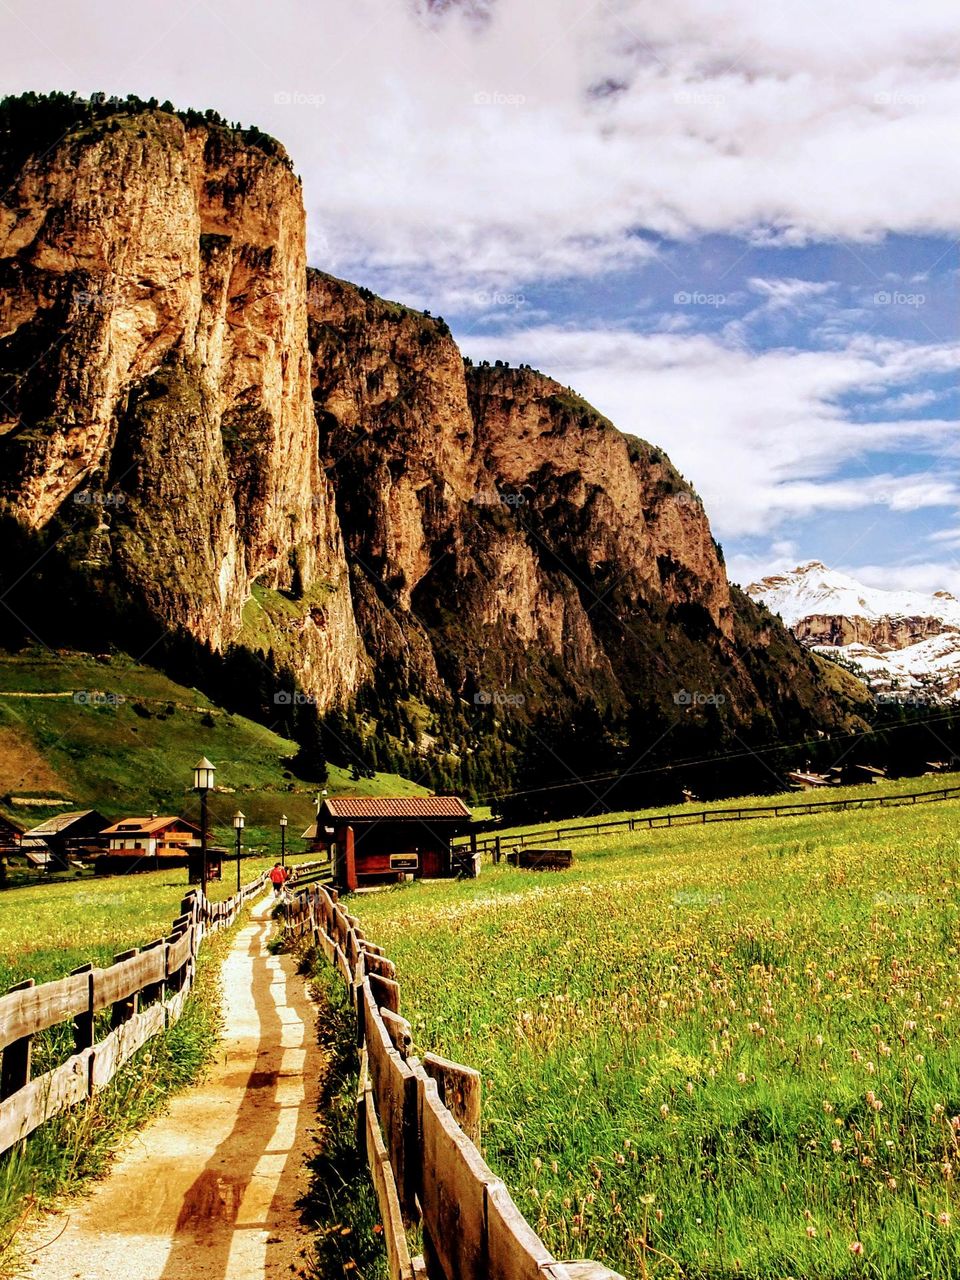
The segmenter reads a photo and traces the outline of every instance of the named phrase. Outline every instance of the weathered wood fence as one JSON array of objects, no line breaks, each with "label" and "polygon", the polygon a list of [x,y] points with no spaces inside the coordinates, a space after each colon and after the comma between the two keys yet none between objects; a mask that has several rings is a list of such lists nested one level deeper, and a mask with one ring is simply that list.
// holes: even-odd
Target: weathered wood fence
[{"label": "weathered wood fence", "polygon": [[454,849],[491,852],[494,862],[499,862],[506,852],[547,843],[593,836],[613,831],[654,829],[724,822],[733,822],[812,814],[832,810],[856,810],[938,802],[960,798],[960,785],[921,791],[842,799],[799,802],[762,806],[741,806],[733,808],[702,810],[683,809],[663,814],[639,814],[620,819],[598,820],[511,835],[479,837],[475,842],[462,840],[453,844]]},{"label": "weathered wood fence", "polygon": [[[400,990],[394,966],[379,947],[365,938],[358,919],[344,910],[334,891],[314,885],[294,895],[286,905],[286,933],[310,940],[343,977],[356,1010],[360,1066],[358,1101],[358,1140],[367,1157],[379,1203],[391,1280],[556,1280],[623,1280],[597,1262],[562,1262],[555,1260],[517,1209],[503,1182],[491,1171],[480,1154],[481,1080],[476,1071],[430,1054],[414,1057],[410,1024],[400,1015]],[[423,1256],[410,1257],[406,1226],[420,1225]]]},{"label": "weathered wood fence", "polygon": [[[263,888],[267,877],[263,874],[225,902],[211,903],[194,891],[181,901],[181,914],[174,920],[170,934],[142,948],[134,948],[117,955],[113,964],[103,969],[86,965],[62,979],[36,985],[32,979],[17,985],[0,999],[0,1153],[5,1152],[64,1109],[89,1098],[104,1087],[136,1050],[179,1019],[194,981],[197,954],[205,935],[231,925],[249,898]],[[31,1073],[34,1036],[63,1023],[71,1023],[73,1053],[60,1065],[34,1078]],[[97,1041],[97,1031],[105,1028],[108,1009],[110,1030]]]}]

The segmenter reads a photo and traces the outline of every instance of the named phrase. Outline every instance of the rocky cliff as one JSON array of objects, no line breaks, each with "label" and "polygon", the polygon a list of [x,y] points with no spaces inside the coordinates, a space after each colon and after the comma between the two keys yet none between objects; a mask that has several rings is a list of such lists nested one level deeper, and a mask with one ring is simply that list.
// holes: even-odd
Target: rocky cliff
[{"label": "rocky cliff", "polygon": [[532,369],[466,365],[443,322],[306,267],[304,216],[298,180],[278,143],[198,116],[153,109],[93,110],[69,99],[48,138],[0,127],[0,514],[11,580],[49,582],[48,596],[64,592],[58,636],[102,609],[108,640],[135,614],[145,644],[175,628],[216,652],[238,645],[290,670],[321,709],[346,706],[359,692],[382,725],[398,703],[414,700],[446,718],[448,745],[462,749],[476,707],[525,725],[588,702],[655,739],[693,723],[716,745],[727,730],[759,735],[843,724],[856,698],[824,678],[819,661],[729,585],[700,500],[657,448],[623,435],[573,392]]},{"label": "rocky cliff", "polygon": [[52,532],[80,572],[128,603],[218,649],[240,637],[254,582],[267,593],[286,590],[303,606],[282,624],[296,631],[299,667],[307,684],[329,701],[349,695],[359,680],[361,655],[330,484],[319,467],[316,426],[310,406],[306,322],[305,227],[299,184],[281,150],[270,155],[230,130],[207,124],[188,125],[171,113],[146,111],[76,126],[44,153],[5,173],[0,211],[0,501],[27,530]]},{"label": "rocky cliff", "polygon": [[427,696],[499,704],[528,719],[588,697],[617,713],[638,706],[673,716],[699,715],[709,705],[719,721],[742,726],[763,719],[779,722],[807,713],[837,718],[813,660],[730,586],[701,501],[658,449],[623,434],[569,389],[530,368],[466,367],[444,323],[322,273],[310,271],[308,293],[315,401],[324,463],[332,479],[351,568],[359,625],[380,680]]}]

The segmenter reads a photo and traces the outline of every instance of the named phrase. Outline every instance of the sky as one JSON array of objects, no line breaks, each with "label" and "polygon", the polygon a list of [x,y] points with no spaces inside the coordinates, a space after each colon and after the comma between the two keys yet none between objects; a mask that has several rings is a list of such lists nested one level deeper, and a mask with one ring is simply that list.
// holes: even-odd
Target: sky
[{"label": "sky", "polygon": [[311,264],[446,318],[466,355],[529,363],[579,391],[624,430],[661,445],[700,494],[734,580],[742,583],[814,558],[878,586],[960,590],[960,433],[957,421],[960,56],[960,12],[952,0],[669,0],[275,0],[257,5],[244,0],[88,0],[0,0],[0,69],[3,92],[59,89],[168,99],[263,128],[283,141],[303,179]]}]

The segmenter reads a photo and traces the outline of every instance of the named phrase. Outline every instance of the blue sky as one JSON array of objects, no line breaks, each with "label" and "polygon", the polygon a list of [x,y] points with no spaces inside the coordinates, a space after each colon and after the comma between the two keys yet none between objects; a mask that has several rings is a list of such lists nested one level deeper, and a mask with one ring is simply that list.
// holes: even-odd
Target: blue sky
[{"label": "blue sky", "polygon": [[151,94],[260,125],[284,141],[303,180],[311,263],[446,317],[468,355],[529,362],[580,390],[619,425],[664,447],[701,494],[736,581],[816,558],[879,585],[960,590],[960,433],[957,429],[959,168],[955,159],[960,100],[960,21],[953,0],[792,1],[643,0],[276,0],[269,6],[227,0],[100,0],[94,9],[48,0],[42,18],[28,0],[9,0],[0,10],[3,87]]}]

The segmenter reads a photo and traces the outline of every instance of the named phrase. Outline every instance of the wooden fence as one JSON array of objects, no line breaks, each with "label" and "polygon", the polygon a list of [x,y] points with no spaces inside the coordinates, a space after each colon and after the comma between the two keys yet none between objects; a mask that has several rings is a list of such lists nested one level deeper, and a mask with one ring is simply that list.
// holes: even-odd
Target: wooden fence
[{"label": "wooden fence", "polygon": [[[178,1020],[193,984],[197,954],[204,936],[231,925],[249,898],[262,889],[267,879],[264,873],[227,901],[211,904],[194,890],[181,901],[181,911],[169,935],[141,948],[124,951],[107,969],[85,965],[65,978],[39,985],[28,979],[0,998],[0,1153],[6,1152],[44,1123],[68,1107],[88,1099],[104,1087],[137,1049]],[[31,1075],[33,1039],[39,1033],[63,1023],[70,1023],[74,1050],[64,1063],[35,1077]],[[97,1030],[104,1031],[109,1009],[109,1031],[98,1041]]]},{"label": "wooden fence", "polygon": [[960,785],[923,791],[842,799],[798,802],[765,806],[741,806],[733,808],[702,810],[685,809],[658,815],[637,814],[626,818],[590,822],[533,831],[512,836],[491,836],[471,841],[455,843],[454,848],[492,853],[493,862],[499,862],[506,852],[547,843],[588,837],[619,830],[642,830],[791,816],[805,815],[832,810],[855,810],[937,802],[960,798]]},{"label": "wooden fence", "polygon": [[[516,1207],[503,1182],[488,1168],[478,1149],[481,1119],[479,1073],[431,1054],[414,1057],[410,1024],[400,1015],[400,990],[394,966],[379,947],[365,938],[359,921],[342,908],[335,891],[314,885],[294,895],[286,906],[286,932],[310,940],[339,972],[348,987],[356,1012],[360,1067],[358,1099],[358,1141],[366,1154],[379,1203],[391,1280],[589,1280],[623,1280],[617,1274],[595,1262],[561,1262],[554,1259]],[[420,1225],[423,1256],[410,1257],[406,1226]]]}]

